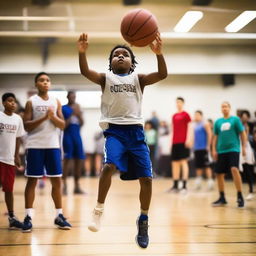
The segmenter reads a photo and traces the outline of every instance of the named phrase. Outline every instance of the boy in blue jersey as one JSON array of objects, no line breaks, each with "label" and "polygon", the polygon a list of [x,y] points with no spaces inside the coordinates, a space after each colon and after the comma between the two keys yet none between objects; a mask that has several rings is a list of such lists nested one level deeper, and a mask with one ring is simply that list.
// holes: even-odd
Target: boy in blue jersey
[{"label": "boy in blue jersey", "polygon": [[81,172],[83,161],[85,158],[85,154],[83,148],[82,139],[80,133],[80,129],[84,122],[83,119],[81,110],[79,104],[75,103],[76,96],[75,92],[69,91],[67,95],[68,100],[68,104],[62,106],[63,115],[65,119],[66,125],[64,130],[63,143],[64,154],[63,169],[63,174],[62,178],[63,182],[63,194],[67,196],[67,185],[66,180],[68,173],[69,164],[73,159],[74,173],[73,171],[74,179],[74,194],[84,194],[79,184],[79,180],[81,176]]},{"label": "boy in blue jersey", "polygon": [[242,182],[239,170],[240,141],[239,136],[240,136],[242,144],[242,151],[243,157],[245,154],[246,136],[243,125],[238,117],[230,115],[231,105],[227,102],[222,102],[221,109],[223,114],[223,118],[218,118],[214,124],[213,151],[213,156],[216,161],[216,173],[218,185],[220,196],[218,200],[212,203],[212,206],[223,206],[227,204],[225,197],[224,190],[224,180],[225,174],[231,171],[233,178],[237,191],[237,203],[239,208],[244,208],[244,200],[242,194]]},{"label": "boy in blue jersey", "polygon": [[210,126],[209,122],[203,120],[203,113],[201,110],[197,110],[194,115],[194,121],[193,125],[194,133],[194,139],[193,137],[194,145],[193,147],[194,151],[194,157],[196,170],[195,189],[198,190],[201,188],[202,177],[203,175],[203,171],[205,171],[208,180],[207,184],[208,190],[212,190],[213,188],[214,182],[212,178],[212,171],[210,165],[209,157],[210,149],[212,138],[212,130]]},{"label": "boy in blue jersey", "polygon": [[155,83],[167,77],[167,69],[164,58],[162,54],[162,42],[158,34],[155,42],[150,45],[152,51],[156,54],[158,65],[158,71],[146,75],[133,73],[137,62],[134,55],[130,48],[123,45],[119,45],[113,48],[110,54],[109,61],[109,73],[99,73],[90,69],[87,62],[86,53],[88,46],[87,35],[82,34],[78,41],[79,61],[81,73],[87,78],[93,82],[101,86],[102,94],[100,126],[104,129],[105,145],[104,165],[100,177],[97,204],[93,213],[93,220],[89,227],[90,231],[98,231],[100,227],[100,221],[104,208],[104,202],[111,184],[111,177],[115,171],[120,170],[122,179],[131,179],[128,169],[128,161],[129,163],[129,171],[132,165],[132,170],[133,179],[139,179],[141,189],[140,193],[141,213],[137,221],[138,229],[138,233],[136,237],[136,241],[141,248],[146,248],[149,242],[148,231],[148,213],[152,191],[152,170],[148,148],[145,142],[145,138],[143,128],[143,120],[141,114],[141,108],[142,96],[145,86]]}]

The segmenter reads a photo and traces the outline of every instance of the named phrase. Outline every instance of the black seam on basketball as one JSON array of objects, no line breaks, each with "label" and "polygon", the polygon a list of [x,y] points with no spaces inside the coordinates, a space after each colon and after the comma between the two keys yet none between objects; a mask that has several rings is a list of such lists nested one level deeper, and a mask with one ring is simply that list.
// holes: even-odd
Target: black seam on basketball
[{"label": "black seam on basketball", "polygon": [[145,22],[141,24],[141,25],[134,33],[134,34],[128,36],[133,37],[144,25],[151,19],[152,15],[150,15],[145,21]]},{"label": "black seam on basketball", "polygon": [[129,31],[132,24],[136,17],[142,10],[141,8],[134,16],[131,21],[129,25],[127,32],[126,30],[126,35],[129,36]]},{"label": "black seam on basketball", "polygon": [[149,36],[150,36],[155,33],[158,29],[157,27],[153,32],[144,36],[133,41],[131,42],[136,42],[143,39],[148,37]]}]

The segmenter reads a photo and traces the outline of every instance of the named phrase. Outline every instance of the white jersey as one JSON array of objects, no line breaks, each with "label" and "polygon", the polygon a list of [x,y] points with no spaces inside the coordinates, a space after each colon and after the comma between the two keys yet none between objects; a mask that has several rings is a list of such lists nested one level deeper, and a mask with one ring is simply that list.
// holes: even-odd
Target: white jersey
[{"label": "white jersey", "polygon": [[11,165],[15,165],[14,162],[14,158],[16,146],[16,138],[25,135],[25,131],[24,129],[23,122],[20,116],[14,113],[10,116],[5,114],[4,112],[0,112],[0,162],[2,162]]},{"label": "white jersey", "polygon": [[[28,133],[26,144],[26,148],[35,148],[39,149],[50,148],[60,148],[60,130],[49,120],[45,120],[45,121],[41,123],[38,127]],[[48,100],[45,100],[38,96],[39,95],[35,95],[29,98],[32,103],[32,111],[33,115],[32,120],[36,120],[43,117],[46,113],[49,107],[53,109],[55,116],[57,113],[57,106],[58,108],[57,100],[55,97],[49,96]]]},{"label": "white jersey", "polygon": [[100,125],[102,129],[106,129],[108,127],[108,123],[123,125],[139,124],[143,125],[144,121],[141,115],[142,93],[137,73],[133,73],[123,76],[117,75],[109,71],[106,75],[106,79],[104,91],[101,97],[101,114]]}]

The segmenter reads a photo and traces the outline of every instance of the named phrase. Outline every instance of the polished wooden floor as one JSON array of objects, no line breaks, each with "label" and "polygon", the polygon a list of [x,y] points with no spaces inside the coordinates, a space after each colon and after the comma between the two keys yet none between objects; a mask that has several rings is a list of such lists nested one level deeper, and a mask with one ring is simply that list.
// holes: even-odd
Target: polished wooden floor
[{"label": "polished wooden floor", "polygon": [[[69,195],[63,199],[65,215],[73,225],[72,231],[64,231],[56,229],[53,224],[55,212],[50,196],[50,185],[48,181],[43,195],[37,190],[35,205],[35,214],[33,220],[34,229],[32,233],[22,233],[18,231],[10,231],[7,227],[7,219],[5,215],[5,205],[3,199],[3,193],[0,194],[0,256],[6,256],[19,255],[30,256],[124,256],[146,255],[151,256],[167,256],[171,255],[186,256],[193,255],[218,256],[222,255],[229,256],[256,256],[256,200],[248,202],[245,209],[236,208],[236,194],[232,183],[227,184],[227,194],[228,206],[221,208],[214,208],[209,205],[217,196],[216,190],[212,192],[193,192],[191,189],[187,195],[169,194],[165,192],[171,185],[171,179],[155,179],[150,215],[150,246],[145,250],[138,248],[134,239],[136,232],[135,221],[139,212],[138,192],[139,190],[137,181],[124,182],[114,177],[110,193],[106,205],[102,230],[97,233],[90,232],[87,228],[91,212],[95,204],[98,182],[97,178],[84,178],[81,182],[84,189],[89,194],[80,196],[72,194],[73,182],[69,178]],[[15,204],[16,214],[21,220],[24,216],[24,199],[23,194],[25,183],[25,178],[17,178],[15,185]],[[245,192],[248,187],[244,187]],[[192,186],[192,180],[189,185]]]}]

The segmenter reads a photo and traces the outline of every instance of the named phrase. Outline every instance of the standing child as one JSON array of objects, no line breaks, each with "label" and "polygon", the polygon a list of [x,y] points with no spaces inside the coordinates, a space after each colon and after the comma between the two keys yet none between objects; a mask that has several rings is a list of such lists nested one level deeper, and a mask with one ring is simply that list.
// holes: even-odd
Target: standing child
[{"label": "standing child", "polygon": [[62,111],[66,122],[66,126],[64,130],[63,143],[64,154],[63,167],[63,178],[62,176],[63,184],[63,195],[67,195],[67,183],[66,179],[67,179],[70,162],[73,160],[73,165],[74,187],[74,194],[83,194],[85,193],[80,187],[79,181],[81,176],[81,171],[82,167],[85,157],[80,129],[84,122],[82,116],[82,112],[80,108],[80,105],[75,102],[76,98],[76,93],[73,91],[69,91],[67,95],[68,100],[68,104],[62,106]]},{"label": "standing child", "polygon": [[32,228],[32,209],[35,196],[35,189],[38,179],[46,176],[50,178],[52,186],[52,196],[56,210],[56,217],[54,222],[56,226],[61,229],[70,229],[71,225],[66,220],[63,215],[62,210],[61,185],[62,168],[61,167],[60,134],[59,128],[63,130],[65,126],[65,122],[62,114],[60,102],[55,98],[48,95],[48,91],[51,85],[50,79],[47,73],[42,72],[35,75],[35,85],[38,91],[38,94],[33,96],[27,101],[24,116],[24,126],[28,133],[26,144],[27,152],[26,158],[27,164],[25,174],[27,178],[27,182],[25,190],[25,205],[26,215],[25,217],[22,232],[30,232]]},{"label": "standing child", "polygon": [[156,55],[158,64],[158,71],[147,75],[137,74],[134,72],[136,63],[135,57],[131,49],[124,45],[118,45],[112,49],[109,59],[109,73],[98,73],[90,69],[87,62],[86,53],[88,46],[87,35],[82,34],[78,41],[79,61],[81,72],[84,76],[93,82],[100,85],[102,90],[101,115],[100,125],[104,131],[104,135],[106,139],[105,144],[104,164],[99,181],[98,197],[97,204],[93,212],[93,220],[89,228],[92,232],[100,230],[100,221],[103,213],[105,200],[111,184],[111,178],[114,172],[117,170],[124,174],[128,171],[128,162],[133,164],[133,173],[140,183],[140,193],[141,213],[137,221],[138,233],[136,240],[140,247],[147,248],[149,240],[148,233],[148,212],[151,198],[152,188],[152,171],[149,150],[145,142],[145,138],[143,128],[143,121],[141,113],[142,96],[145,86],[155,83],[167,77],[167,70],[164,58],[162,54],[162,43],[159,35],[157,36],[156,41],[149,46]]},{"label": "standing child", "polygon": [[0,112],[0,142],[0,180],[2,185],[2,189],[5,194],[5,201],[7,208],[8,212],[9,226],[10,229],[20,229],[23,227],[22,223],[18,221],[14,214],[14,204],[13,189],[15,177],[15,165],[20,168],[21,162],[19,156],[20,139],[25,133],[22,120],[20,116],[14,113],[16,109],[16,96],[12,93],[6,93],[2,95],[2,103],[4,107],[4,112]]},{"label": "standing child", "polygon": [[193,126],[194,131],[193,140],[193,144],[195,163],[196,170],[195,189],[198,190],[201,188],[201,184],[204,170],[208,181],[207,180],[208,185],[207,183],[208,190],[212,190],[214,187],[214,182],[212,178],[212,170],[210,166],[209,156],[211,143],[212,139],[212,131],[211,127],[209,123],[204,121],[203,118],[203,113],[200,109],[195,112]]}]

